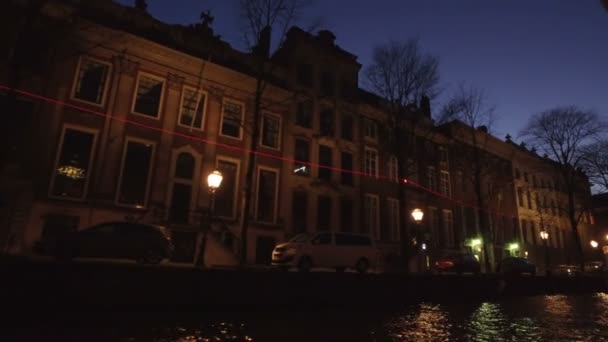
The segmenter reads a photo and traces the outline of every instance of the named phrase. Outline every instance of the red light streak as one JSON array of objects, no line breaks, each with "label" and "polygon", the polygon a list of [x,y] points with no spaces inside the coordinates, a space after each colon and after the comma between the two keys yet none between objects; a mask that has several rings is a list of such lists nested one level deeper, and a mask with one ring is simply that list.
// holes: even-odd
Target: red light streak
[{"label": "red light streak", "polygon": [[[63,101],[51,98],[0,84],[0,90],[4,90],[34,99],[70,108],[101,117],[150,130],[181,137],[191,140],[213,145],[226,149],[244,152],[282,161],[326,169],[342,173],[348,173],[367,177],[392,181],[393,179],[386,176],[377,176],[368,174],[364,172],[352,170],[348,170],[327,166],[320,165],[315,163],[300,161],[259,151],[254,151],[244,148],[230,145],[211,140],[145,124],[101,112]],[[433,195],[450,201],[463,206],[478,210],[482,209],[475,205],[456,198],[448,196],[425,187],[409,179],[403,178],[402,183],[414,187]],[[503,216],[515,217],[511,215],[505,215],[500,212],[491,210],[486,210],[487,213]]]}]

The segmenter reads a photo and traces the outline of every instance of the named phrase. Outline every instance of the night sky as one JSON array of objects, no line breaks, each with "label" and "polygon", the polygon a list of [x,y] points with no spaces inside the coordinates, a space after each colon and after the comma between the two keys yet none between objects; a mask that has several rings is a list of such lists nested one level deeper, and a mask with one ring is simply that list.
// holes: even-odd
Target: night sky
[{"label": "night sky", "polygon": [[[312,0],[299,24],[305,28],[320,19],[321,27],[335,32],[337,44],[358,56],[364,67],[369,64],[373,46],[391,40],[402,40],[418,37],[424,50],[439,57],[443,93],[432,105],[437,110],[459,83],[463,82],[485,90],[489,104],[494,104],[499,118],[493,130],[501,139],[506,133],[517,134],[531,114],[559,105],[575,104],[608,116],[608,11],[602,7],[599,0],[386,0],[363,1],[341,0]],[[210,9],[215,17],[213,29],[236,48],[244,48],[237,0],[149,0],[148,12],[164,22],[185,24],[197,22],[201,10]],[[132,5],[132,0],[121,0],[117,2]]]}]

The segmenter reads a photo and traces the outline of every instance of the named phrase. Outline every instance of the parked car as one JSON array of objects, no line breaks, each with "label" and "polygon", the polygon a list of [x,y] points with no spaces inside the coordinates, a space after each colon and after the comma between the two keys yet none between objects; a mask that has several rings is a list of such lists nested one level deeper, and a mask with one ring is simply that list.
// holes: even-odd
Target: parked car
[{"label": "parked car", "polygon": [[442,257],[438,258],[434,263],[434,268],[438,273],[447,272],[454,272],[459,274],[469,272],[476,274],[480,272],[481,267],[479,262],[475,256],[471,254],[463,253],[455,253]]},{"label": "parked car", "polygon": [[69,260],[78,257],[89,258],[120,258],[133,259],[141,263],[157,264],[166,258],[170,258],[173,251],[173,245],[170,237],[164,227],[148,224],[125,222],[106,222],[78,231],[67,233],[58,239],[55,254],[58,259]]},{"label": "parked car", "polygon": [[591,261],[585,263],[585,270],[583,270],[587,273],[600,273],[604,272],[604,266],[603,262],[599,261]]},{"label": "parked car", "polygon": [[286,242],[276,246],[272,254],[272,265],[285,269],[296,267],[302,272],[310,271],[312,267],[333,268],[340,272],[349,269],[354,269],[360,273],[365,273],[370,269],[375,267],[378,256],[378,252],[371,238],[366,235],[342,232],[319,232],[312,235],[300,234]]},{"label": "parked car", "polygon": [[497,273],[512,275],[518,275],[525,274],[536,275],[536,266],[526,258],[518,257],[507,257],[500,262],[497,267]]},{"label": "parked car", "polygon": [[561,276],[573,276],[581,274],[580,267],[581,266],[570,264],[561,264],[552,268],[552,275]]}]

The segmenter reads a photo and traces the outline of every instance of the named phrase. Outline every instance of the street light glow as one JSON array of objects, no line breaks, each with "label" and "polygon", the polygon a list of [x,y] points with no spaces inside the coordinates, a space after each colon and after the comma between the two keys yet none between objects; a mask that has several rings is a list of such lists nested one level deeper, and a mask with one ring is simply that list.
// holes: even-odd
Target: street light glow
[{"label": "street light glow", "polygon": [[482,242],[481,238],[475,238],[477,239],[472,239],[471,242],[471,247],[479,246],[483,243]]},{"label": "street light glow", "polygon": [[207,179],[208,187],[209,187],[211,191],[213,191],[217,190],[220,186],[223,179],[223,178],[222,174],[218,171],[216,170],[214,171],[208,175]]},{"label": "street light glow", "polygon": [[593,240],[592,241],[591,239],[590,244],[592,248],[597,248],[599,244],[598,243],[597,241]]},{"label": "street light glow", "polygon": [[541,231],[540,234],[541,239],[543,240],[547,240],[549,236],[549,233],[545,231]]},{"label": "street light glow", "polygon": [[416,220],[417,224],[419,222],[423,219],[424,214],[422,210],[418,208],[415,208],[412,212],[411,214],[415,222]]},{"label": "street light glow", "polygon": [[508,245],[508,249],[512,251],[520,249],[519,248],[519,247],[518,243],[511,243]]}]

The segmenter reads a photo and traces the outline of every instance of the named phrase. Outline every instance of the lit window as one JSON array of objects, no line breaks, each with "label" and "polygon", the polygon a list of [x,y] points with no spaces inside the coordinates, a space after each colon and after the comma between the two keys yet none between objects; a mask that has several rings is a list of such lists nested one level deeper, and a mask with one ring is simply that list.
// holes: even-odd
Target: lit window
[{"label": "lit window", "polygon": [[79,62],[79,66],[73,91],[73,98],[83,101],[99,105],[103,104],[105,96],[107,82],[109,74],[110,68],[109,64],[99,62],[86,57],[82,57]]},{"label": "lit window", "polygon": [[137,82],[135,98],[132,111],[137,114],[155,118],[158,118],[161,105],[164,84],[164,80],[149,75],[139,74]]},{"label": "lit window", "polygon": [[65,127],[62,134],[51,183],[50,196],[57,197],[75,199],[83,199],[85,195],[91,167],[96,139],[96,132],[92,131],[85,131],[75,128]]},{"label": "lit window", "polygon": [[243,115],[243,105],[239,103],[228,100],[225,100],[223,104],[222,118],[221,123],[221,135],[234,138],[241,139],[242,128],[241,130]]},{"label": "lit window", "polygon": [[179,125],[191,128],[199,129],[203,129],[205,116],[206,100],[206,94],[202,92],[197,91],[193,88],[184,86],[182,94],[182,102],[179,121]]},{"label": "lit window", "polygon": [[366,147],[365,150],[365,173],[370,176],[377,177],[378,175],[378,160],[377,151],[374,149]]}]

